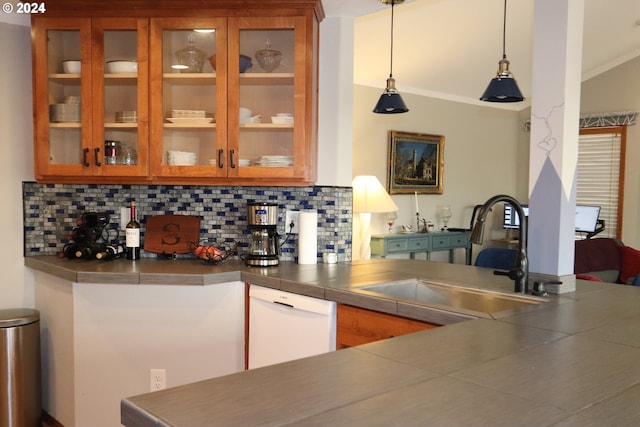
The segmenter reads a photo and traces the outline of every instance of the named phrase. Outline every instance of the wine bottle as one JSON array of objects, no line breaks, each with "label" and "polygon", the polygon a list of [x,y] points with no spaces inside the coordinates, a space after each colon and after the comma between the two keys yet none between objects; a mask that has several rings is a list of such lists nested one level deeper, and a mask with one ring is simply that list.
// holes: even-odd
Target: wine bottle
[{"label": "wine bottle", "polygon": [[63,258],[73,259],[77,258],[76,253],[80,248],[79,244],[73,243],[69,243],[64,246],[64,247],[62,251],[58,253],[58,257]]},{"label": "wine bottle", "polygon": [[94,244],[81,245],[78,247],[75,254],[76,258],[80,258],[89,260],[95,258],[96,254],[103,251],[105,246],[104,243],[92,243]]},{"label": "wine bottle", "polygon": [[121,257],[125,250],[122,245],[107,245],[104,250],[96,254],[96,259],[105,261],[109,260],[113,260]]},{"label": "wine bottle", "polygon": [[88,259],[92,257],[93,257],[93,252],[91,247],[89,246],[82,246],[77,249],[75,256],[77,258],[81,258]]},{"label": "wine bottle", "polygon": [[140,225],[136,218],[136,210],[135,201],[131,201],[130,210],[131,220],[127,223],[125,233],[126,231],[126,260],[138,260],[140,257]]}]

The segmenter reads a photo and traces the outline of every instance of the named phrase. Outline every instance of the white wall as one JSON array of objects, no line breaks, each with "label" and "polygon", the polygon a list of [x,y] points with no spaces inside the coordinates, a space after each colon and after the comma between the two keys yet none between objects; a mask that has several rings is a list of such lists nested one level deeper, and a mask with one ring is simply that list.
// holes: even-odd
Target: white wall
[{"label": "white wall", "polygon": [[0,144],[2,151],[0,158],[0,180],[3,208],[0,214],[0,222],[4,224],[3,243],[0,247],[0,270],[3,274],[0,283],[0,308],[17,307],[34,307],[33,273],[24,267],[22,254],[23,240],[23,222],[21,181],[26,180],[33,180],[33,149],[31,75],[31,49],[30,30],[27,19],[16,14],[0,13],[0,51],[3,57],[0,78],[2,93],[0,100]]},{"label": "white wall", "polygon": [[[593,78],[583,83],[581,99],[581,114],[607,113],[629,111],[640,111],[640,56],[619,66],[602,75]],[[626,172],[624,177],[625,189],[623,217],[622,239],[625,244],[640,249],[640,221],[638,213],[640,209],[640,153],[640,123],[627,128]]]},{"label": "white wall", "polygon": [[317,185],[323,185],[351,186],[352,177],[353,119],[353,53],[354,49],[353,18],[331,17],[322,21],[320,28],[320,66],[319,97],[318,174]]},{"label": "white wall", "polygon": [[30,16],[27,14],[20,14],[16,13],[16,4],[20,1],[14,0],[10,1],[3,1],[3,5],[6,5],[8,3],[12,5],[12,13],[7,13],[3,8],[3,12],[0,15],[0,23],[9,23],[24,26],[30,26]]}]

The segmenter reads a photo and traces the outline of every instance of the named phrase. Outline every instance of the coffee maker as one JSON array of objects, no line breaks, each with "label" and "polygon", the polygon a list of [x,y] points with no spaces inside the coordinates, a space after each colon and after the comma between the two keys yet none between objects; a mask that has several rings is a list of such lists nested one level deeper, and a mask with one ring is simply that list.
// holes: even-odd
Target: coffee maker
[{"label": "coffee maker", "polygon": [[274,266],[278,265],[279,261],[280,248],[279,243],[279,236],[276,230],[277,222],[277,205],[268,203],[253,203],[248,205],[248,226],[250,234],[250,239],[248,252],[245,258],[245,264],[249,266]]}]

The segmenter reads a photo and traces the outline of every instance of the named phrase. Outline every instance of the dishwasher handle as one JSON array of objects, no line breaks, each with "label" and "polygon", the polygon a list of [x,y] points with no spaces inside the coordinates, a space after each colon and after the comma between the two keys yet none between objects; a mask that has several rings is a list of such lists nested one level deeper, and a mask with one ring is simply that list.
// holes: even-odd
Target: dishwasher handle
[{"label": "dishwasher handle", "polygon": [[275,301],[271,301],[275,304],[277,304],[291,308],[294,308],[294,305],[277,301],[273,300]]},{"label": "dishwasher handle", "polygon": [[336,304],[335,302],[287,292],[270,288],[263,287],[251,284],[248,295],[252,298],[263,301],[264,303],[275,304],[297,310],[300,310],[321,315],[335,316],[336,310]]}]

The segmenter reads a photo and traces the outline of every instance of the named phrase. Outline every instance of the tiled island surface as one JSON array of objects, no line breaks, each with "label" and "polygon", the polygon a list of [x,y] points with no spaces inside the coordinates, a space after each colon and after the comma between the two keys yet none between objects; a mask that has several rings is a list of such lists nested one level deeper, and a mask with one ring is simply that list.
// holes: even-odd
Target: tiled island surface
[{"label": "tiled island surface", "polygon": [[[421,425],[450,426],[632,426],[640,424],[640,327],[640,288],[617,285],[578,281],[577,291],[527,309],[496,318],[481,318],[305,359],[201,381],[161,391],[123,399],[121,408],[122,422],[126,427],[153,426],[343,425],[358,426]],[[352,292],[359,285],[417,277],[471,287],[510,292],[513,284],[506,278],[494,276],[491,270],[462,265],[406,260],[375,260],[333,265],[302,265],[283,263],[276,269],[249,269],[236,262],[198,270],[187,264],[140,264],[135,274],[114,263],[114,274],[129,281],[145,282],[152,273],[157,281],[164,273],[168,282],[189,276],[195,285],[215,285],[217,275],[237,275],[243,281],[371,308],[388,309],[388,302]],[[30,267],[56,275],[71,274],[70,280],[94,280],[89,264],[61,265],[48,257],[31,257]],[[419,303],[415,315],[421,317]]]}]

